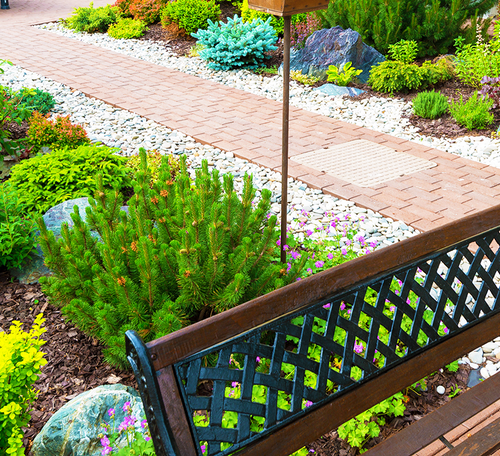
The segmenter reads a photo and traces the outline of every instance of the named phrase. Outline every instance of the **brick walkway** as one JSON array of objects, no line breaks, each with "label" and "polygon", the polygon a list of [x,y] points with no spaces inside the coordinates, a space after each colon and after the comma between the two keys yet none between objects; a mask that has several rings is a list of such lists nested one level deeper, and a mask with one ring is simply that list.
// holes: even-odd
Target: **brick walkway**
[{"label": "brick walkway", "polygon": [[[281,103],[97,47],[33,28],[28,25],[67,17],[79,0],[54,0],[41,2],[36,0],[11,0],[11,10],[0,10],[0,57],[114,105],[140,114],[193,137],[201,142],[210,144],[261,165],[277,170],[281,169]],[[325,192],[349,200],[393,218],[402,220],[420,230],[427,230],[497,204],[497,198],[500,194],[500,170],[492,167],[361,127],[291,107],[290,112],[290,152],[289,175]],[[294,156],[355,139],[365,139],[437,163],[434,168],[406,176],[372,187],[362,188],[313,168],[303,166],[293,161]],[[95,7],[106,3],[102,0],[97,0]],[[365,163],[370,166],[376,171],[376,163]]]}]

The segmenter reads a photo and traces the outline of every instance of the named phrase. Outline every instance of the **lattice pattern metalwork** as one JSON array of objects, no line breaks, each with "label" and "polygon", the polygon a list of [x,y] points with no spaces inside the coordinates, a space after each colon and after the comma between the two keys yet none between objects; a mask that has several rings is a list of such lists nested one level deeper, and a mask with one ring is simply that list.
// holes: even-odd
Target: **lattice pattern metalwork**
[{"label": "lattice pattern metalwork", "polygon": [[305,413],[306,407],[316,407],[334,398],[339,392],[376,373],[380,369],[392,366],[402,358],[415,355],[423,346],[437,343],[445,337],[497,310],[500,283],[498,246],[500,242],[499,230],[494,230],[463,243],[453,249],[436,254],[418,263],[389,274],[346,294],[332,297],[292,315],[285,317],[186,359],[174,366],[189,414],[194,417],[193,433],[200,444],[199,452],[209,455],[228,454]]}]

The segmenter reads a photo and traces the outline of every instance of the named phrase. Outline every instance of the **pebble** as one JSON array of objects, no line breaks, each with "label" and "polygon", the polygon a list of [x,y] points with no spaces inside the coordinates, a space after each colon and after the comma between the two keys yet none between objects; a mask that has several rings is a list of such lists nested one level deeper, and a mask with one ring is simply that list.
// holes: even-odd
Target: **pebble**
[{"label": "pebble", "polygon": [[487,368],[486,367],[482,367],[480,370],[480,373],[483,378],[486,379],[490,377],[490,374]]},{"label": "pebble", "polygon": [[445,394],[445,390],[446,391],[444,386],[440,385],[436,387],[436,392],[441,395]]},{"label": "pebble", "polygon": [[[400,99],[392,98],[373,97],[359,101],[354,101],[342,96],[331,97],[319,91],[313,91],[311,87],[303,86],[292,80],[290,84],[290,104],[306,110],[385,133],[400,138],[494,166],[500,167],[500,139],[493,139],[483,136],[462,137],[455,139],[436,138],[419,134],[418,129],[410,124],[408,119],[401,117],[412,112],[412,104]],[[282,101],[282,79],[279,75],[264,78],[247,70],[215,71],[208,68],[205,62],[198,57],[180,57],[169,50],[167,46],[144,40],[116,40],[105,34],[89,34],[82,32],[74,32],[64,27],[58,22],[34,26],[68,37],[138,58],[159,65],[175,69],[200,78],[209,79],[228,86],[243,90],[275,100]]]},{"label": "pebble", "polygon": [[473,363],[477,364],[481,364],[483,361],[483,352],[482,348],[478,348],[478,349],[473,351],[468,354],[468,359]]}]

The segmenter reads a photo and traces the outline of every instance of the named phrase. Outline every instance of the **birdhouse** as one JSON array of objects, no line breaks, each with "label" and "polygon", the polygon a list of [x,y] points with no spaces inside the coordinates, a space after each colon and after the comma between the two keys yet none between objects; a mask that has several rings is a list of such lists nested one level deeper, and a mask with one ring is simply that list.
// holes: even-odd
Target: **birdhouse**
[{"label": "birdhouse", "polygon": [[290,16],[295,14],[308,12],[320,9],[327,9],[330,0],[249,0],[249,8],[256,10],[265,12],[277,16]]}]

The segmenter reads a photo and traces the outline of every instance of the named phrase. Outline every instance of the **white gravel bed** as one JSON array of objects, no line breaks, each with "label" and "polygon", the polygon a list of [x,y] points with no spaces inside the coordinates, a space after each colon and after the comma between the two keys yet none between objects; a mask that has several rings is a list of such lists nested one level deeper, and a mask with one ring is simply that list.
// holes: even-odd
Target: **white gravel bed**
[{"label": "white gravel bed", "polygon": [[[353,101],[346,97],[331,97],[291,81],[290,90],[290,103],[297,107],[368,128],[494,166],[500,167],[500,140],[481,136],[464,137],[452,140],[435,138],[418,134],[418,129],[401,116],[411,112],[411,104],[399,99],[390,99],[375,97],[360,101]],[[278,76],[265,78],[245,70],[233,71],[215,71],[208,68],[201,58],[178,57],[163,46],[150,41],[114,39],[105,34],[90,34],[70,31],[57,22],[35,26],[47,30],[88,43],[141,59],[156,64],[175,69],[201,78],[213,80],[226,85],[277,100],[282,100],[282,78]]]}]

